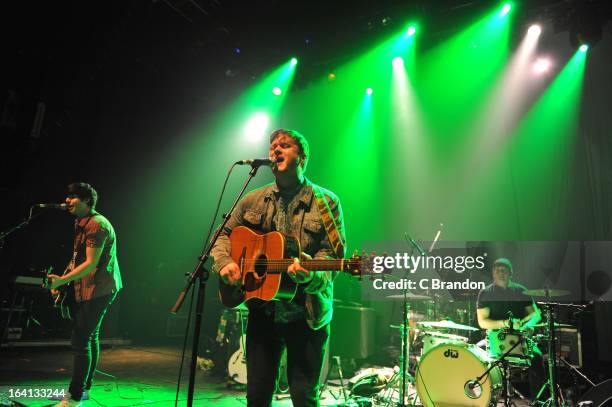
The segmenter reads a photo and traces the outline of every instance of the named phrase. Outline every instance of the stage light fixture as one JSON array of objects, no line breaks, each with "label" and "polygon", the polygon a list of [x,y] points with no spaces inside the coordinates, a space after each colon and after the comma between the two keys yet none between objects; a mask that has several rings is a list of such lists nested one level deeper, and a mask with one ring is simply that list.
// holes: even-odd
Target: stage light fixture
[{"label": "stage light fixture", "polygon": [[538,24],[534,24],[530,26],[528,30],[528,35],[531,36],[536,37],[540,35],[541,33],[541,28]]},{"label": "stage light fixture", "polygon": [[413,25],[412,25],[408,27],[406,34],[408,36],[413,36],[416,32],[416,27]]},{"label": "stage light fixture", "polygon": [[298,61],[297,58],[293,57],[295,58],[291,58],[291,61],[290,59],[291,66],[293,66],[297,65]]},{"label": "stage light fixture", "polygon": [[506,15],[510,12],[511,8],[512,7],[510,3],[505,3],[501,9],[500,13],[499,11],[499,16],[502,17]]},{"label": "stage light fixture", "polygon": [[404,62],[403,58],[399,57],[396,57],[392,59],[392,64],[395,69],[399,69],[404,66]]},{"label": "stage light fixture", "polygon": [[281,95],[282,93],[282,92],[281,88],[277,87],[275,87],[272,89],[272,93],[277,96]]},{"label": "stage light fixture", "polygon": [[369,87],[368,87],[365,92],[367,95],[371,95],[373,93],[373,89]]},{"label": "stage light fixture", "polygon": [[589,47],[587,44],[584,44],[579,47],[579,50],[584,53],[588,51]]},{"label": "stage light fixture", "polygon": [[337,78],[336,77],[335,73],[331,72],[329,73],[328,73],[327,77],[329,81],[333,81]]}]

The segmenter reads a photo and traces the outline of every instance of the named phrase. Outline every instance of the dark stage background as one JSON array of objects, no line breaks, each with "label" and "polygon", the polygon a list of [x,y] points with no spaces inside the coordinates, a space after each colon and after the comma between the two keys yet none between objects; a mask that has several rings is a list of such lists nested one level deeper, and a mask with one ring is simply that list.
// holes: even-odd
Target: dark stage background
[{"label": "dark stage background", "polygon": [[[235,147],[234,134],[223,132],[219,121],[227,107],[266,72],[296,53],[301,61],[292,92],[297,98],[309,92],[309,84],[331,66],[338,66],[372,46],[411,15],[419,15],[433,29],[422,48],[432,48],[490,6],[488,2],[437,1],[341,3],[245,2],[206,1],[188,2],[134,1],[118,2],[13,2],[1,5],[3,66],[0,90],[1,112],[0,231],[20,223],[33,203],[63,201],[67,183],[79,181],[91,182],[100,194],[98,209],[113,222],[118,237],[119,259],[125,287],[108,320],[104,335],[145,343],[180,343],[187,306],[176,318],[168,313],[203,245],[226,168],[235,160],[261,156],[266,145]],[[477,196],[446,213],[452,198],[429,188],[425,197],[398,193],[404,185],[402,175],[386,174],[387,181],[365,199],[357,187],[359,179],[345,184],[340,170],[326,181],[332,157],[326,156],[326,146],[345,123],[317,123],[317,101],[297,101],[273,124],[298,128],[310,138],[316,156],[309,169],[312,179],[334,190],[343,200],[351,250],[360,248],[360,241],[401,239],[404,229],[423,241],[432,237],[438,223],[444,221],[448,240],[548,240],[599,241],[612,240],[612,42],[609,7],[595,1],[602,13],[603,37],[590,52],[584,75],[579,123],[570,165],[539,178],[537,162],[516,157],[509,165],[522,166],[521,176],[534,182],[529,189],[509,191],[502,203],[488,198],[501,193],[471,185]],[[35,275],[50,264],[61,271],[69,259],[73,220],[63,212],[48,210],[25,228],[8,236],[0,253],[1,299],[10,299],[12,275]],[[592,360],[612,361],[610,348],[596,345],[598,335],[609,335],[610,303],[604,303],[588,318],[584,341]],[[217,281],[212,277],[207,292],[203,347],[213,340],[222,309],[216,297]],[[396,304],[374,304],[377,311],[376,347],[389,346],[388,324],[399,320]],[[552,19],[557,2],[542,1],[523,6],[521,24],[540,14]],[[346,303],[360,301],[359,285],[340,275],[335,296]],[[563,27],[546,40],[567,55],[572,53]],[[242,168],[232,181],[222,208],[226,208],[246,173]],[[45,299],[35,302],[43,325],[52,326],[59,322],[40,305]],[[39,132],[33,129],[39,102],[46,108]],[[269,172],[262,171],[254,186],[271,181]],[[504,205],[507,201],[518,202],[510,214]],[[402,208],[420,199],[407,215]],[[386,16],[392,17],[388,25],[381,22]],[[431,212],[420,211],[430,202]],[[600,266],[610,275],[611,265]],[[478,223],[477,213],[486,217]],[[551,196],[549,185],[556,185]]]}]

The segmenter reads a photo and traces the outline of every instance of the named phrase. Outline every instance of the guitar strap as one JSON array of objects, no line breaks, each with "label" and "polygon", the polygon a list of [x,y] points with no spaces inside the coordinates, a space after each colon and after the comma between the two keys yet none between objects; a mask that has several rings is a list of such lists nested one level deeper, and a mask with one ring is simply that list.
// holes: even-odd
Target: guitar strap
[{"label": "guitar strap", "polygon": [[338,221],[339,213],[335,214],[332,211],[323,192],[319,186],[313,184],[313,189],[315,200],[325,228],[328,237],[335,253],[338,258],[343,258],[346,250],[346,242],[344,238],[344,234],[340,233]]}]

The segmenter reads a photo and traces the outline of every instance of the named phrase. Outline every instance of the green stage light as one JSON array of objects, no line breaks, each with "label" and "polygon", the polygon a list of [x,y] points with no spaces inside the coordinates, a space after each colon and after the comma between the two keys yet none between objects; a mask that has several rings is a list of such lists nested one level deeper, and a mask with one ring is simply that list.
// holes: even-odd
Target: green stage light
[{"label": "green stage light", "polygon": [[506,15],[510,12],[511,8],[512,7],[510,3],[505,3],[507,4],[504,4],[499,14],[500,17],[502,17]]},{"label": "green stage light", "polygon": [[392,61],[392,64],[394,68],[398,69],[404,66],[404,62],[403,58],[399,57],[395,57]]},{"label": "green stage light", "polygon": [[297,58],[293,57],[295,58],[291,58],[290,62],[291,66],[293,66],[297,65],[298,62]]},{"label": "green stage light", "polygon": [[281,95],[282,94],[282,90],[278,87],[274,87],[272,90],[272,93],[277,96]]},{"label": "green stage light", "polygon": [[368,87],[365,92],[367,95],[371,95],[373,93],[373,89],[370,87]]},{"label": "green stage light", "polygon": [[259,142],[263,137],[268,127],[270,120],[269,116],[265,113],[259,112],[253,115],[247,123],[245,127],[245,135],[248,140],[254,142]]},{"label": "green stage light", "polygon": [[406,31],[407,36],[413,36],[416,32],[416,27],[412,25],[407,29],[407,33]]},{"label": "green stage light", "polygon": [[584,53],[588,51],[589,47],[587,44],[584,44],[579,47],[579,50]]}]

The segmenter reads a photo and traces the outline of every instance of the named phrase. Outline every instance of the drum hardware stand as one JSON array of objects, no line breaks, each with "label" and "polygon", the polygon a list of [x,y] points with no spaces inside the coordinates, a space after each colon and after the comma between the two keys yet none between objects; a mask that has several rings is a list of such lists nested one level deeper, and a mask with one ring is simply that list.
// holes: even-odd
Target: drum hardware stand
[{"label": "drum hardware stand", "polygon": [[581,377],[586,381],[592,386],[596,386],[596,384],[592,381],[576,367],[572,365],[566,360],[562,357],[560,355],[558,359],[559,359],[577,375]]},{"label": "drum hardware stand", "polygon": [[[415,384],[414,383],[414,379],[409,371],[410,353],[410,347],[409,324],[411,306],[407,299],[407,293],[404,289],[403,310],[403,319],[404,323],[402,325],[400,361],[400,386],[398,406],[411,406],[414,404],[406,404],[406,399],[408,387],[408,382]],[[409,380],[405,379],[409,378]]]},{"label": "drum hardware stand", "polygon": [[[468,397],[473,398],[468,394],[477,388],[480,389],[482,379],[486,377],[495,366],[499,366],[501,368],[502,376],[502,393],[504,401],[504,406],[507,407],[514,405],[510,398],[510,391],[511,384],[509,378],[509,365],[506,357],[522,342],[517,341],[514,345],[491,364],[485,372],[474,380],[468,381],[464,386],[464,392]],[[517,392],[522,399],[524,397]]]},{"label": "drum hardware stand", "polygon": [[[537,302],[537,304],[545,308],[545,312],[547,320],[548,360],[547,364],[548,372],[548,379],[542,386],[531,405],[540,404],[544,406],[557,407],[564,405],[563,396],[557,382],[556,374],[557,366],[556,345],[554,313],[553,308],[557,306],[569,306],[584,309],[586,305],[565,304],[549,302]],[[542,403],[538,401],[544,391],[548,386],[550,397]],[[591,383],[585,375],[579,374]],[[573,368],[570,364],[565,361],[564,362]]]},{"label": "drum hardware stand", "polygon": [[[401,330],[401,334],[400,369],[399,373],[400,377],[400,387],[399,392],[398,407],[404,407],[409,406],[414,407],[416,403],[406,403],[409,383],[414,384],[414,377],[409,373],[410,353],[410,345],[409,326],[411,306],[408,300],[408,293],[407,288],[404,288],[403,293],[403,310]],[[413,248],[411,252],[411,256],[413,254],[415,249],[421,256],[427,256],[427,254],[414,239],[409,236],[407,232],[404,235],[405,239]]]}]

